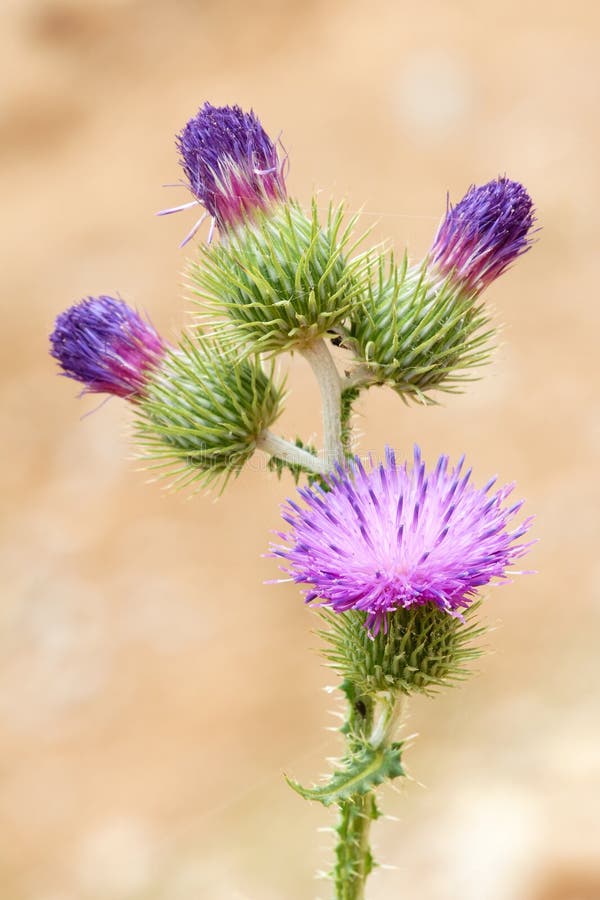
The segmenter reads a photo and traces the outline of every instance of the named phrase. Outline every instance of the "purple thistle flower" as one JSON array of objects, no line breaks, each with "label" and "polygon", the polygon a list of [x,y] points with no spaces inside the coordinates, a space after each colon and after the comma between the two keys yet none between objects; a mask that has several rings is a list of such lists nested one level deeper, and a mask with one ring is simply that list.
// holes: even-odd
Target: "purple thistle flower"
[{"label": "purple thistle flower", "polygon": [[530,544],[517,542],[525,534],[532,520],[527,520],[510,532],[510,522],[522,506],[523,500],[508,507],[504,503],[515,485],[508,485],[490,494],[495,478],[479,489],[468,484],[471,470],[462,474],[464,457],[449,471],[447,456],[441,456],[435,469],[427,474],[419,448],[415,447],[413,467],[397,466],[393,450],[386,448],[386,463],[365,470],[358,457],[328,478],[328,490],[315,486],[298,490],[306,506],[302,507],[288,499],[282,514],[292,531],[277,533],[286,545],[271,545],[272,555],[286,559],[285,570],[296,583],[307,584],[306,603],[317,599],[337,612],[360,610],[366,613],[366,625],[375,635],[382,626],[387,630],[387,617],[397,609],[433,603],[454,616],[471,603],[478,589],[495,578],[506,579],[508,566],[525,553]]},{"label": "purple thistle flower", "polygon": [[461,201],[453,207],[448,201],[447,212],[437,234],[429,256],[433,265],[444,278],[452,273],[470,290],[482,291],[518,257],[529,249],[532,243],[530,233],[535,220],[533,203],[524,186],[505,177],[500,177],[482,186],[471,186]]},{"label": "purple thistle flower", "polygon": [[[284,161],[280,161],[276,147],[253,112],[245,113],[237,106],[216,107],[206,102],[193,119],[188,122],[176,139],[184,171],[192,194],[213,218],[221,231],[225,231],[248,219],[258,210],[267,210],[275,203],[286,199],[286,190],[283,172]],[[191,238],[201,223],[201,218],[185,242]],[[192,204],[163,212],[169,214]]]},{"label": "purple thistle flower", "polygon": [[50,336],[51,354],[59,363],[65,375],[85,384],[85,392],[107,393],[134,400],[141,398],[144,394],[149,374],[160,362],[165,352],[165,345],[153,326],[122,301],[108,296],[88,297],[75,304],[57,317],[54,330]]}]

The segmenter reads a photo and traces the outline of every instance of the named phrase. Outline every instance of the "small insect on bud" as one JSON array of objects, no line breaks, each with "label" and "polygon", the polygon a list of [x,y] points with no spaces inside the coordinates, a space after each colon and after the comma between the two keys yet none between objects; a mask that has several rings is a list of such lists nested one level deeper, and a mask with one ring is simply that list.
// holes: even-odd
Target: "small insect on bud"
[{"label": "small insect on bud", "polygon": [[51,354],[59,363],[64,375],[85,384],[84,392],[112,394],[135,401],[141,399],[145,394],[148,380],[153,370],[161,363],[166,348],[162,339],[151,324],[121,300],[102,295],[97,297],[89,297],[75,304],[57,317],[54,330],[50,336]]},{"label": "small insect on bud", "polygon": [[440,226],[430,253],[430,264],[444,277],[452,275],[469,291],[481,292],[531,246],[531,230],[535,221],[533,202],[524,186],[505,177],[500,177],[481,186],[472,186],[460,202],[453,207],[449,202],[446,215]]}]

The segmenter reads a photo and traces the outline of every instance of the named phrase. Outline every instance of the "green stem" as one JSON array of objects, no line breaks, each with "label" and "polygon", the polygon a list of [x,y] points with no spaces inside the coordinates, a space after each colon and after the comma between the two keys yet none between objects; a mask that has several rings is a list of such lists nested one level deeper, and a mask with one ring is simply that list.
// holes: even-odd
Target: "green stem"
[{"label": "green stem", "polygon": [[257,448],[267,453],[271,456],[284,461],[293,466],[299,466],[306,470],[319,474],[325,474],[327,469],[323,461],[304,449],[265,429],[256,439]]},{"label": "green stem", "polygon": [[[338,839],[335,851],[336,859],[334,873],[335,900],[364,900],[366,880],[375,865],[369,842],[371,822],[379,817],[374,791],[365,794],[352,797],[339,803],[340,813],[337,828]],[[402,698],[392,694],[384,696],[380,714],[375,722],[375,704],[372,696],[359,694],[352,682],[346,681],[342,688],[348,699],[349,711],[344,729],[349,754],[361,743],[367,742],[375,748],[391,743],[403,710]]]},{"label": "green stem", "polygon": [[[336,900],[364,900],[366,880],[374,865],[369,840],[371,822],[379,816],[373,789],[367,793],[354,795],[339,801],[338,841],[335,852],[336,862],[333,874]],[[309,344],[301,351],[312,367],[320,387],[323,406],[323,425],[326,467],[333,469],[336,463],[343,461],[351,446],[351,425],[352,405],[359,393],[359,384],[346,383],[342,393],[342,382],[326,342],[321,338]],[[395,699],[392,695],[385,696],[383,710],[374,726],[375,700],[373,696],[361,694],[353,683],[347,680],[342,686],[350,707],[343,731],[346,737],[348,758],[366,744],[378,748],[391,741],[399,713]]]},{"label": "green stem", "polygon": [[366,795],[345,801],[340,806],[340,816],[337,828],[338,842],[336,847],[335,894],[336,900],[364,900],[366,879],[372,870],[374,863],[369,842],[370,823],[378,814],[373,792]]},{"label": "green stem", "polygon": [[346,455],[351,455],[352,451],[352,426],[351,422],[353,410],[353,405],[360,393],[360,388],[351,387],[342,389],[341,398],[341,437],[343,450]]},{"label": "green stem", "polygon": [[342,443],[341,400],[341,379],[326,342],[323,338],[318,338],[305,346],[301,352],[312,368],[320,388],[322,400],[323,434],[325,457],[325,462],[328,469],[333,469],[337,462],[342,462],[344,458]]}]

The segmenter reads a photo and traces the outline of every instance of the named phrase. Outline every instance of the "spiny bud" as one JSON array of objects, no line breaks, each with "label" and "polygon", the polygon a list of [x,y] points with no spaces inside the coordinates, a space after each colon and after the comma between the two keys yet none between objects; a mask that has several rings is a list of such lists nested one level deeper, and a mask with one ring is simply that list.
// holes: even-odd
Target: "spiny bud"
[{"label": "spiny bud", "polygon": [[257,358],[240,359],[214,339],[201,336],[196,342],[184,337],[179,347],[167,351],[163,365],[149,385],[147,395],[137,409],[136,435],[145,459],[153,461],[152,467],[174,477],[174,483],[180,486],[198,480],[204,484],[219,480],[224,484],[232,474],[236,476],[255,451],[257,439],[282,411],[284,395],[283,385],[276,381],[273,365],[266,372]]},{"label": "spiny bud", "polygon": [[330,208],[325,224],[321,225],[315,200],[309,218],[296,203],[289,201],[269,215],[261,214],[231,234],[227,242],[217,246],[205,247],[200,265],[192,265],[190,272],[193,290],[200,298],[210,318],[222,319],[225,336],[233,345],[250,351],[275,353],[302,347],[324,334],[347,317],[352,307],[358,303],[361,289],[359,274],[363,261],[348,262],[354,218],[343,228],[344,207]]},{"label": "spiny bud", "polygon": [[471,186],[461,201],[453,207],[449,202],[446,215],[440,226],[430,253],[430,264],[444,278],[448,276],[457,279],[467,291],[482,291],[531,246],[531,232],[535,219],[533,203],[524,185],[504,177],[500,177],[481,186]]},{"label": "spiny bud", "polygon": [[520,255],[529,249],[534,216],[532,201],[524,187],[506,178],[499,178],[480,187],[472,187],[456,206],[449,206],[428,256],[420,265],[409,267],[406,255],[399,269],[390,259],[388,271],[382,257],[370,263],[370,278],[364,293],[363,308],[353,310],[348,343],[366,367],[364,383],[389,383],[403,398],[414,397],[426,402],[432,389],[455,390],[457,385],[471,378],[469,370],[488,361],[493,333],[486,308],[480,300],[481,292]]},{"label": "spiny bud", "polygon": [[493,331],[490,327],[487,311],[474,294],[461,291],[450,277],[444,280],[433,279],[426,263],[410,268],[406,256],[398,267],[392,256],[388,261],[382,256],[369,263],[369,277],[365,286],[362,304],[353,310],[347,343],[365,367],[364,383],[369,384],[388,383],[402,398],[430,402],[430,392],[435,389],[451,391],[470,378],[469,370],[486,362],[489,356]]},{"label": "spiny bud", "polygon": [[145,394],[149,377],[162,360],[166,349],[164,342],[152,325],[122,301],[102,294],[97,297],[89,297],[72,306],[57,317],[54,330],[50,336],[51,354],[59,363],[64,375],[85,384],[85,392],[106,393],[138,401]]}]

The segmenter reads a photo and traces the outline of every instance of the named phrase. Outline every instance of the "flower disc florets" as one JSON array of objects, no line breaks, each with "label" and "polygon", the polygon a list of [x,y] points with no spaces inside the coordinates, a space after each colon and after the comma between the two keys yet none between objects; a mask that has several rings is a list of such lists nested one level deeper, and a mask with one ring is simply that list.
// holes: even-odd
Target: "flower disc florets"
[{"label": "flower disc florets", "polygon": [[74,305],[58,316],[51,337],[51,355],[59,362],[65,375],[85,384],[85,391],[111,394],[136,400],[144,395],[149,375],[161,361],[165,352],[165,344],[152,325],[121,300],[104,295],[85,299]]},{"label": "flower disc florets", "polygon": [[237,106],[216,107],[206,102],[194,118],[188,122],[176,139],[181,156],[181,163],[193,194],[214,218],[220,230],[226,230],[253,216],[256,210],[266,210],[287,196],[283,172],[283,164],[278,155],[276,147],[253,112],[245,113]]},{"label": "flower disc florets", "polygon": [[460,202],[454,206],[448,204],[448,210],[436,236],[430,255],[430,263],[444,277],[453,273],[467,290],[482,291],[519,256],[531,247],[530,233],[535,220],[533,202],[524,186],[503,176],[481,186],[472,186]]},{"label": "flower disc florets", "polygon": [[367,613],[365,624],[375,635],[395,610],[433,603],[450,614],[457,615],[474,600],[477,589],[496,578],[504,578],[512,561],[523,555],[529,545],[517,542],[529,528],[529,519],[510,532],[510,523],[522,504],[522,500],[507,508],[504,503],[514,487],[510,484],[490,495],[493,479],[480,490],[469,484],[470,472],[462,473],[463,459],[449,471],[447,456],[441,456],[435,469],[428,474],[416,447],[413,467],[397,466],[393,451],[386,449],[386,462],[367,471],[358,458],[329,478],[328,490],[315,486],[298,490],[306,505],[304,509],[289,499],[282,515],[293,530],[279,535],[287,544],[272,547],[273,553],[287,560],[286,570],[295,582],[308,585],[306,601],[318,600],[339,613],[354,609]]}]

